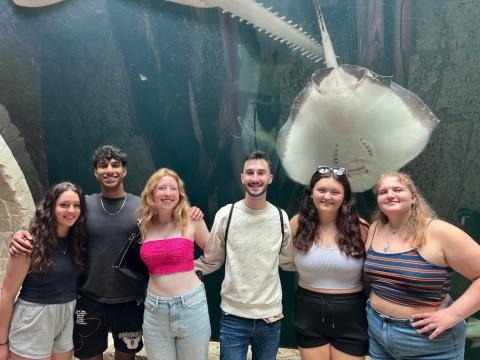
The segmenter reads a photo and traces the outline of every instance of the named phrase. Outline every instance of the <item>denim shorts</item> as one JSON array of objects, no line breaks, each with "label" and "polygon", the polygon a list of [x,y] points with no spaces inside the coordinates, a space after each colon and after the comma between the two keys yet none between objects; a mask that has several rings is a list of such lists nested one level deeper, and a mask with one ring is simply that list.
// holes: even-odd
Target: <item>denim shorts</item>
[{"label": "denim shorts", "polygon": [[145,306],[143,327],[144,345],[149,360],[208,360],[208,349],[211,332],[209,316],[206,295],[203,282],[198,287],[180,296],[165,297],[153,294],[147,290],[147,296],[145,300]]},{"label": "denim shorts", "polygon": [[428,334],[419,334],[417,330],[411,326],[411,318],[403,319],[393,318],[383,314],[378,311],[371,306],[370,301],[367,301],[367,309],[368,329],[370,341],[369,345],[369,349],[371,360],[384,360],[388,359],[401,360],[407,359],[426,360],[463,360],[464,356],[466,329],[466,322],[462,321],[452,328],[444,331],[436,338],[432,340],[428,339]]},{"label": "denim shorts", "polygon": [[9,332],[9,345],[10,351],[23,357],[34,359],[41,359],[49,357],[54,353],[61,353],[69,351],[73,349],[72,331],[73,331],[73,314],[75,306],[75,300],[62,304],[43,304],[33,303],[18,299],[15,305]]}]

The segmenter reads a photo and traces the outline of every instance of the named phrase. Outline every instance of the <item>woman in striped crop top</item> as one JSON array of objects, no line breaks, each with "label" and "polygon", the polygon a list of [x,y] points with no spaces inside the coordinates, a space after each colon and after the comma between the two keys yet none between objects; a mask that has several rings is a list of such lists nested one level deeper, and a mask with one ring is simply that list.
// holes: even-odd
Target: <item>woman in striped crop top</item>
[{"label": "woman in striped crop top", "polygon": [[299,275],[299,280],[295,302],[294,324],[302,360],[357,360],[364,359],[368,348],[367,323],[365,309],[366,298],[363,292],[362,273],[368,224],[359,218],[356,212],[354,199],[345,169],[320,166],[313,175],[303,197],[299,214],[294,216],[290,222],[295,250],[295,262]]},{"label": "woman in striped crop top", "polygon": [[[370,355],[372,359],[463,359],[465,338],[465,324],[464,319],[480,309],[480,246],[462,230],[446,222],[438,220],[426,201],[418,192],[409,176],[399,172],[390,172],[380,177],[374,188],[378,204],[378,211],[370,228],[367,241],[367,255],[364,267],[365,279],[370,282],[372,290],[367,308],[367,316],[369,325]],[[453,303],[448,295],[453,270],[472,281],[470,287]]]},{"label": "woman in striped crop top", "polygon": [[211,332],[205,290],[203,284],[194,272],[194,242],[203,249],[209,235],[207,227],[203,220],[192,220],[188,214],[189,205],[184,185],[178,174],[169,169],[163,168],[151,175],[142,193],[139,213],[142,219],[140,227],[142,238],[141,256],[148,268],[150,275],[145,303],[143,330],[144,342],[149,360],[189,360],[193,359],[208,360],[208,348]]}]

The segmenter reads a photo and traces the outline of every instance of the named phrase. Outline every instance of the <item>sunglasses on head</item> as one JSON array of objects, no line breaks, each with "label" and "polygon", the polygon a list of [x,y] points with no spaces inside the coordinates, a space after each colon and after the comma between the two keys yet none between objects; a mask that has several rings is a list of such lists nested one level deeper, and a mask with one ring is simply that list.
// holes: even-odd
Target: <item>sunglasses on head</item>
[{"label": "sunglasses on head", "polygon": [[327,174],[332,173],[337,176],[341,176],[346,174],[346,169],[342,167],[332,167],[320,165],[320,166],[317,167],[317,171],[321,174]]}]

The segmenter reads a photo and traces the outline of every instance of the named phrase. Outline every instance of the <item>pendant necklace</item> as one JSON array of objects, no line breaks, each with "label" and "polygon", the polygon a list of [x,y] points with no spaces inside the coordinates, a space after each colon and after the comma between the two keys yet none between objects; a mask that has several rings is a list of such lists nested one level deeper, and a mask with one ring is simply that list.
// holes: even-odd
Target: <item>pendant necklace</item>
[{"label": "pendant necklace", "polygon": [[[393,228],[389,223],[388,226],[391,232],[392,236],[395,236],[401,232],[406,226],[406,224],[404,224],[397,228]],[[391,238],[390,241],[386,240],[386,245],[382,248],[383,252],[387,253],[391,251]]]},{"label": "pendant necklace", "polygon": [[[68,248],[68,244],[65,239],[65,241],[61,241],[59,244],[59,248],[61,253],[64,255],[66,255]],[[62,243],[65,243],[65,247],[62,247]]]},{"label": "pendant necklace", "polygon": [[102,208],[105,212],[106,213],[110,216],[114,216],[120,213],[124,207],[126,203],[127,197],[127,193],[125,193],[125,196],[122,204],[120,208],[116,211],[112,213],[108,212],[105,207],[103,203],[101,194],[99,194],[100,203]]},{"label": "pendant necklace", "polygon": [[390,252],[391,249],[390,242],[387,242],[387,243],[382,249],[384,253],[386,253]]},{"label": "pendant necklace", "polygon": [[397,228],[394,228],[390,225],[388,225],[391,231],[392,235],[395,235],[401,232],[406,226],[406,224],[404,224]]}]

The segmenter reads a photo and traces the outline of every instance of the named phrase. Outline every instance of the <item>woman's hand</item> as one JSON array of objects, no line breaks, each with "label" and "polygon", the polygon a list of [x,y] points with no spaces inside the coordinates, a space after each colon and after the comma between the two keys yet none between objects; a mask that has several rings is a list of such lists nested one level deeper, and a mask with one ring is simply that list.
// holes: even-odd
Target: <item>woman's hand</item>
[{"label": "woman's hand", "polygon": [[464,319],[456,314],[449,308],[444,308],[436,311],[425,313],[420,313],[412,315],[413,322],[411,324],[412,327],[417,328],[417,331],[421,334],[428,332],[432,333],[427,337],[431,340],[435,339],[436,337],[444,331],[453,327],[458,323]]}]

